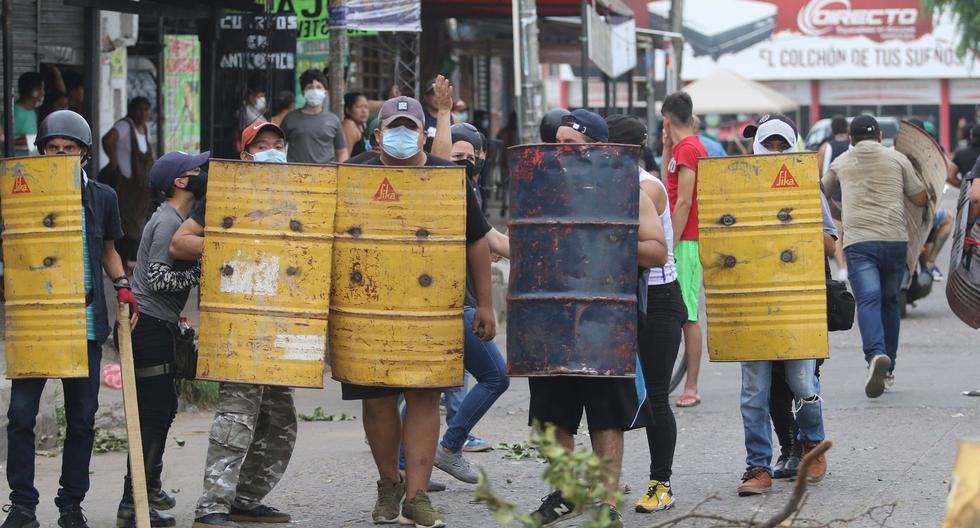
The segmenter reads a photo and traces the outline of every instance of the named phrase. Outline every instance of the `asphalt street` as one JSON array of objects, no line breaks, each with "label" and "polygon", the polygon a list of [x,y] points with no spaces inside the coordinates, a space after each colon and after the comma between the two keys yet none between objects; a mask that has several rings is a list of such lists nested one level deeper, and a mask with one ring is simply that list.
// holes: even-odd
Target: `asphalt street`
[{"label": "asphalt street", "polygon": [[[931,296],[918,303],[903,322],[895,387],[881,398],[869,401],[863,394],[865,371],[858,330],[831,334],[831,357],[821,370],[826,430],[835,447],[828,453],[829,475],[811,488],[800,516],[826,523],[834,519],[859,517],[847,526],[940,527],[958,443],[967,439],[980,439],[980,399],[960,395],[963,390],[980,389],[979,335],[956,319],[948,310],[941,282]],[[646,487],[649,458],[643,431],[627,433],[623,483],[631,487],[624,512],[627,526],[646,527],[682,514],[712,496],[699,510],[744,519],[759,518],[778,510],[789,496],[791,484],[779,481],[767,497],[739,498],[734,492],[745,465],[739,402],[740,372],[738,364],[704,363],[701,386],[702,404],[696,408],[676,411],[679,432],[672,484],[679,504],[674,510],[650,515],[632,513],[632,505]],[[297,390],[297,411],[308,414],[319,405],[327,414],[356,416],[358,420],[337,422],[301,422],[296,450],[284,478],[265,502],[293,514],[293,527],[370,526],[369,515],[374,502],[376,474],[361,426],[359,403],[341,401],[339,383],[327,379],[324,390]],[[165,459],[164,486],[177,496],[178,526],[191,526],[194,505],[200,494],[211,413],[201,412],[178,415]],[[535,508],[548,491],[540,479],[544,466],[535,460],[510,461],[500,450],[466,456],[485,470],[499,493],[527,510]],[[92,457],[92,488],[83,506],[93,527],[113,527],[125,469],[125,455],[117,453]],[[527,440],[527,380],[514,378],[511,387],[474,431],[492,443]],[[483,505],[473,503],[473,488],[435,470],[434,479],[450,484],[448,491],[431,495],[436,506],[446,513],[449,526],[486,527],[497,525]],[[55,526],[57,514],[52,502],[58,486],[60,457],[38,457],[37,482],[42,501],[38,512],[43,526]],[[893,514],[881,524],[885,510],[876,510],[875,520],[861,514],[871,508],[896,503]],[[103,387],[103,406],[119,405],[121,393]],[[579,445],[588,446],[588,436],[578,436]],[[939,264],[945,271],[949,258],[944,255]],[[948,193],[944,205],[952,206],[952,193]],[[681,526],[711,526],[692,522]],[[0,493],[7,494],[5,478]]]}]

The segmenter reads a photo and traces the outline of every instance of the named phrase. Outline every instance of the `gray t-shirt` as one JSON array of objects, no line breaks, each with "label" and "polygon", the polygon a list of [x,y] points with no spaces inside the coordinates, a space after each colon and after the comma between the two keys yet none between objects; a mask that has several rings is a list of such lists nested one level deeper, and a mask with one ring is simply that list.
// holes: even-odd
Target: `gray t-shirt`
[{"label": "gray t-shirt", "polygon": [[336,150],[347,148],[340,120],[336,115],[324,109],[318,114],[307,114],[298,109],[286,115],[281,126],[285,134],[287,143],[287,162],[324,164],[334,161]]},{"label": "gray t-shirt", "polygon": [[177,324],[188,297],[190,289],[174,292],[156,292],[149,289],[149,267],[151,263],[162,263],[177,269],[187,269],[193,267],[194,263],[184,262],[176,262],[170,255],[169,248],[172,238],[183,221],[177,210],[167,203],[163,203],[157,209],[145,226],[138,251],[137,265],[133,273],[133,282],[132,287],[138,301],[140,311],[153,317]]}]

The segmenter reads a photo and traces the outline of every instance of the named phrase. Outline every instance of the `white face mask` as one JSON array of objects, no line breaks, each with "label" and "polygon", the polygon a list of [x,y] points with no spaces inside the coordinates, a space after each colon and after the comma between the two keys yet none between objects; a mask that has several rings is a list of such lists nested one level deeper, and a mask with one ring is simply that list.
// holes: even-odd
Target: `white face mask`
[{"label": "white face mask", "polygon": [[308,89],[303,92],[303,95],[306,105],[314,107],[322,106],[326,98],[326,91],[321,89]]},{"label": "white face mask", "polygon": [[267,102],[266,103],[266,98],[264,96],[256,99],[256,101],[254,105],[255,110],[256,110],[260,112],[265,111]]}]

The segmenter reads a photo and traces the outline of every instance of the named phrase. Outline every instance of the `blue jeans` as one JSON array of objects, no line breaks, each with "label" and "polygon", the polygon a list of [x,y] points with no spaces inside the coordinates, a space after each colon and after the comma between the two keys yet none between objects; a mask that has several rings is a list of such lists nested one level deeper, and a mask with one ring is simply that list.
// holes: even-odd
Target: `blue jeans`
[{"label": "blue jeans", "polygon": [[877,355],[886,355],[892,360],[892,371],[895,367],[900,327],[900,294],[906,271],[906,263],[907,242],[876,242],[872,241],[853,244],[844,249],[847,265],[849,278],[857,304],[857,316],[866,361],[870,362]]},{"label": "blue jeans", "polygon": [[[741,412],[743,420],[747,466],[765,468],[771,475],[772,445],[769,405],[773,362],[769,361],[742,362]],[[794,400],[797,405],[796,420],[799,429],[798,440],[819,442],[825,439],[823,423],[819,381],[815,374],[817,360],[787,360],[782,362],[785,368],[786,380],[794,396]]]},{"label": "blue jeans", "polygon": [[506,365],[501,353],[492,341],[484,342],[472,333],[472,328],[476,309],[466,306],[464,312],[464,367],[478,382],[464,397],[455,413],[450,408],[450,395],[447,393],[447,421],[448,427],[440,444],[445,448],[457,452],[461,450],[470,432],[493,404],[509,387],[509,380],[506,374]]},{"label": "blue jeans", "polygon": [[[95,436],[94,425],[98,402],[101,347],[96,341],[88,341],[88,377],[62,379],[67,424],[64,445],[60,486],[55,502],[59,508],[81,503],[90,486],[89,465]],[[8,439],[7,478],[10,489],[10,503],[34,510],[39,502],[39,494],[34,485],[35,465],[35,427],[41,396],[47,379],[42,378],[12,379],[7,431]]]},{"label": "blue jeans", "polygon": [[449,424],[455,415],[459,410],[468,391],[470,378],[470,374],[464,370],[463,386],[459,387],[443,390],[444,401],[446,410],[446,420]]}]

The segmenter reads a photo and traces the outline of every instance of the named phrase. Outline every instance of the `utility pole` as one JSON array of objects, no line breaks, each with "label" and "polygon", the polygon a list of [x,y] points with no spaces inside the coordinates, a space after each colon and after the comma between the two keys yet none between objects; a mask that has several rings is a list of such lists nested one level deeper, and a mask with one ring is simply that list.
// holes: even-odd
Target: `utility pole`
[{"label": "utility pole", "polygon": [[519,31],[521,47],[520,61],[521,65],[521,75],[520,126],[519,130],[522,143],[532,143],[538,140],[537,134],[544,104],[542,84],[540,77],[539,40],[536,6],[536,0],[517,0],[520,7],[519,16]]},{"label": "utility pole", "polygon": [[12,48],[13,43],[12,34],[12,0],[2,0],[2,23],[3,33],[2,37],[3,55],[3,102],[2,107],[4,116],[2,126],[5,139],[3,156],[8,158],[14,156],[14,145],[13,128],[14,124],[13,113],[13,68],[12,62],[14,54]]},{"label": "utility pole", "polygon": [[346,23],[346,0],[330,0],[330,26],[329,43],[330,71],[329,80],[330,84],[329,93],[330,97],[328,109],[339,116],[343,116],[343,97],[345,90],[344,64],[349,44]]},{"label": "utility pole", "polygon": [[588,0],[582,0],[581,7],[581,32],[580,36],[581,52],[581,91],[582,95],[581,108],[589,108],[588,85],[589,50],[588,35],[588,27],[589,7]]},{"label": "utility pole", "polygon": [[[677,34],[682,34],[683,24],[684,0],[672,0],[669,14],[670,20],[670,31]],[[673,51],[673,61],[672,66],[674,70],[678,87],[682,86],[681,77],[682,62],[684,43],[683,38],[673,37],[671,40],[671,47]]]}]

